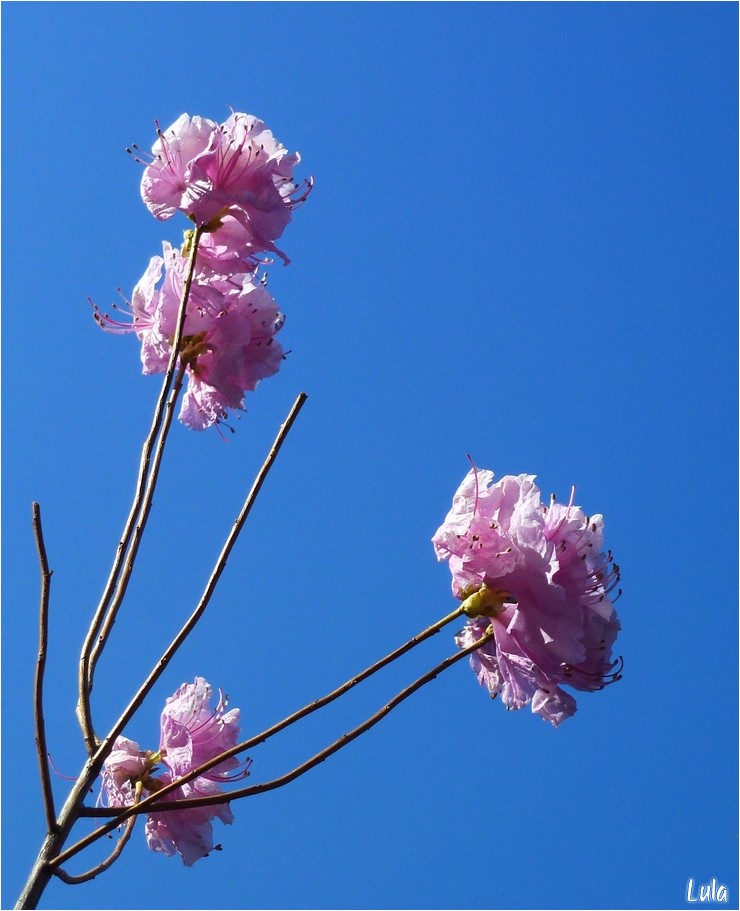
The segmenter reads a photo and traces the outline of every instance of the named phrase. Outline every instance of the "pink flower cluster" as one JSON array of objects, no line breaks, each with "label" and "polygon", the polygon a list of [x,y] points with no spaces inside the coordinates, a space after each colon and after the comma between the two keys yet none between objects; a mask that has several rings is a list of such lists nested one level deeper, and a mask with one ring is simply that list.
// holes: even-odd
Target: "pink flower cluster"
[{"label": "pink flower cluster", "polygon": [[152,148],[153,160],[145,169],[141,184],[142,199],[159,220],[169,219],[178,210],[186,214],[198,225],[209,225],[229,214],[244,227],[252,253],[270,251],[286,258],[274,245],[290,220],[292,209],[305,199],[311,187],[311,180],[299,186],[293,179],[293,167],[301,161],[298,153],[290,154],[259,118],[241,113],[234,113],[221,125],[207,119],[184,114],[167,130],[159,132],[159,138]]},{"label": "pink flower cluster", "polygon": [[[188,299],[181,356],[186,364],[188,382],[179,417],[189,428],[201,430],[225,420],[229,409],[242,409],[245,392],[253,391],[260,380],[277,372],[284,354],[275,337],[285,321],[258,271],[273,253],[288,263],[289,259],[274,245],[292,217],[292,210],[306,199],[313,183],[309,180],[298,186],[293,179],[293,168],[300,160],[298,153],[290,154],[257,117],[235,112],[223,124],[185,114],[159,135],[141,180],[142,199],[155,217],[165,221],[181,210],[203,233],[198,248],[193,282]],[[144,374],[165,372],[170,357],[194,234],[188,231],[182,251],[164,243],[163,256],[154,256],[126,305],[127,319],[123,322],[95,309],[95,317],[105,330],[121,333],[135,332],[140,342]]]},{"label": "pink flower cluster", "polygon": [[[137,743],[122,736],[117,738],[102,770],[101,800],[109,807],[125,807],[134,803],[136,787],[140,787],[142,799],[237,744],[239,732],[239,709],[226,710],[227,701],[220,692],[216,709],[209,708],[213,688],[201,677],[196,677],[193,684],[183,684],[167,701],[161,716],[160,746],[158,752],[142,751]],[[189,866],[214,849],[211,821],[217,817],[229,825],[234,819],[228,802],[216,805],[148,814],[145,831],[147,843],[152,850],[170,855],[180,854],[185,865]],[[231,757],[204,774],[184,784],[163,797],[163,802],[196,797],[206,797],[221,793],[221,783],[247,777],[250,762]]]},{"label": "pink flower cluster", "polygon": [[518,709],[530,703],[533,711],[556,726],[576,711],[576,700],[560,686],[591,692],[619,679],[618,661],[611,661],[611,651],[620,627],[610,595],[619,582],[619,570],[609,553],[602,553],[603,518],[599,515],[587,517],[577,505],[543,504],[533,475],[506,476],[494,484],[492,471],[472,469],[454,495],[452,508],[432,539],[439,560],[449,560],[454,595],[463,601],[469,620],[455,641],[462,649],[475,643],[492,627],[495,636],[471,655],[471,664],[481,684],[487,687],[492,697],[500,694],[507,709]]}]

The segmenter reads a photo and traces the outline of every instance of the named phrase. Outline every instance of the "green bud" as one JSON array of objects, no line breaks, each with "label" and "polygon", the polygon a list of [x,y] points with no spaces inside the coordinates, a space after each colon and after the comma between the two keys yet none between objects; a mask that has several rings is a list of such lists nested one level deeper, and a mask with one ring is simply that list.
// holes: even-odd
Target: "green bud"
[{"label": "green bud", "polygon": [[470,594],[463,600],[462,609],[465,614],[470,617],[495,617],[503,611],[507,603],[511,603],[516,601],[508,591],[502,589],[492,588],[483,583],[478,590]]}]

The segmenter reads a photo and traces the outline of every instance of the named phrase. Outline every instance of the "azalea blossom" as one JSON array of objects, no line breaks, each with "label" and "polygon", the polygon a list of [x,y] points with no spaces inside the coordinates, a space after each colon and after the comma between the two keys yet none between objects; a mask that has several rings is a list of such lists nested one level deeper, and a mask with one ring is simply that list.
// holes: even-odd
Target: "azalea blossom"
[{"label": "azalea blossom", "polygon": [[159,131],[159,137],[152,147],[153,160],[145,169],[141,183],[141,194],[145,203],[155,217],[164,220],[171,218],[177,210],[186,211],[188,189],[194,178],[192,169],[199,156],[205,153],[218,126],[214,121],[198,116],[191,117],[183,113],[166,131]]},{"label": "azalea blossom", "polygon": [[[253,235],[243,224],[231,215],[224,215],[220,220],[219,225],[209,232],[203,234],[199,242],[198,261],[209,268],[210,274],[225,279],[234,274],[253,273],[263,266],[271,264],[273,260],[265,257],[263,248],[257,244]],[[188,243],[193,232],[187,232]]]},{"label": "azalea blossom", "polygon": [[[255,390],[259,381],[279,371],[283,358],[283,349],[274,337],[282,327],[284,319],[264,282],[253,271],[224,275],[212,271],[208,265],[201,265],[199,257],[187,304],[183,334],[188,384],[180,412],[180,420],[193,429],[202,430],[225,419],[228,409],[243,409],[244,393]],[[187,269],[187,257],[165,241],[162,256],[153,257],[127,304],[128,318],[124,321],[96,311],[96,319],[103,329],[118,333],[134,332],[141,343],[141,358],[144,374],[163,373],[169,363]]]},{"label": "azalea blossom", "polygon": [[[181,210],[201,229],[189,290],[179,358],[186,368],[187,384],[178,418],[187,426],[198,431],[223,422],[231,409],[244,410],[244,394],[254,390],[259,381],[279,371],[284,352],[274,337],[285,321],[258,270],[272,262],[272,253],[289,260],[275,245],[292,216],[292,210],[305,200],[313,184],[311,179],[299,186],[292,177],[301,156],[289,153],[262,121],[251,115],[236,112],[221,124],[203,117],[184,114],[160,134],[141,178],[142,199],[157,218],[165,221]],[[127,315],[121,319],[94,308],[95,318],[104,330],[138,335],[144,374],[164,373],[170,361],[195,233],[188,229],[182,251],[165,242],[162,255],[152,257],[131,298],[115,308]]]},{"label": "azalea blossom", "polygon": [[[236,745],[238,741],[240,712],[238,708],[226,711],[228,701],[219,690],[219,702],[213,710],[210,704],[213,693],[212,686],[201,677],[196,677],[193,684],[185,683],[168,699],[161,715],[161,728],[160,751],[167,766],[175,776],[180,776]],[[203,777],[214,782],[227,778],[231,772],[243,764],[236,757],[232,757],[210,770]]]},{"label": "azalea blossom", "polygon": [[[172,811],[147,814],[145,835],[148,847],[153,851],[171,856],[179,852],[185,866],[191,866],[198,860],[218,848],[214,845],[212,821],[218,817],[224,824],[231,824],[235,819],[228,803]],[[220,792],[220,788],[212,782],[198,777],[194,782],[188,783],[164,796],[163,803],[180,799],[211,796]],[[158,782],[162,786],[170,783],[173,779],[169,772],[158,776]]]},{"label": "azalea blossom", "polygon": [[[160,743],[158,752],[142,751],[137,743],[119,735],[103,766],[100,802],[113,808],[133,805],[137,786],[142,798],[156,792],[237,744],[239,737],[239,709],[227,710],[227,700],[220,691],[217,707],[211,708],[212,688],[202,677],[196,677],[193,683],[184,683],[167,701],[160,720]],[[152,850],[170,855],[178,853],[187,867],[214,850],[212,820],[216,818],[229,825],[234,818],[228,802],[214,805],[148,814],[145,829],[147,844]],[[189,798],[214,796],[222,793],[221,784],[247,777],[250,763],[231,756],[210,770],[163,796],[163,802]]]},{"label": "azalea blossom", "polygon": [[105,796],[107,805],[113,807],[124,807],[134,802],[134,782],[142,779],[151,767],[151,754],[141,750],[138,744],[120,735],[114,742],[112,751],[106,759],[101,773],[102,777],[102,792]]},{"label": "azalea blossom", "polygon": [[452,508],[432,539],[438,559],[450,562],[453,594],[461,600],[469,619],[455,641],[462,648],[475,644],[492,626],[495,637],[471,655],[471,664],[481,684],[512,710],[530,704],[533,711],[556,726],[576,711],[576,701],[562,686],[584,691],[598,690],[619,678],[618,662],[611,660],[611,650],[620,627],[610,594],[619,582],[619,570],[610,553],[603,553],[603,516],[586,516],[577,505],[543,504],[533,475],[506,476],[494,484],[492,471],[472,469],[454,496]]},{"label": "azalea blossom", "polygon": [[183,114],[167,129],[159,132],[159,137],[152,148],[153,160],[145,167],[141,183],[141,195],[146,205],[159,220],[169,219],[179,209],[199,225],[216,226],[227,215],[241,224],[248,236],[248,243],[254,251],[272,251],[287,261],[287,257],[275,247],[274,241],[280,237],[291,218],[292,209],[305,200],[312,186],[311,179],[299,185],[293,180],[293,168],[301,161],[298,153],[290,154],[260,119],[244,113],[233,113],[224,123],[218,124],[205,118]]}]

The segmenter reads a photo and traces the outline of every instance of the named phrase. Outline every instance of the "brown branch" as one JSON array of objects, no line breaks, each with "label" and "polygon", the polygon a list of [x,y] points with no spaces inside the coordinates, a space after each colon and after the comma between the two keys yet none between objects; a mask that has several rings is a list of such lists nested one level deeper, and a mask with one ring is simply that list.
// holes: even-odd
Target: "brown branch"
[{"label": "brown branch", "polygon": [[40,505],[36,501],[32,505],[34,535],[38,554],[41,582],[39,625],[39,643],[34,682],[34,701],[35,739],[47,829],[52,834],[57,828],[56,816],[50,775],[45,728],[43,697],[44,676],[47,656],[48,632],[48,614],[52,572],[49,568],[43,534]]},{"label": "brown branch", "polygon": [[162,656],[114,726],[91,758],[91,767],[99,770],[113,742],[139,707],[163,672],[174,655],[195,626],[206,609],[232,550],[263,484],[290,430],[307,398],[306,393],[299,393],[285,421],[281,426],[266,459],[257,476],[217,560],[207,585],[195,610]]},{"label": "brown branch", "polygon": [[[348,733],[343,735],[327,747],[305,762],[284,775],[270,781],[247,788],[243,788],[226,795],[227,799],[236,799],[266,792],[288,784],[301,776],[350,743],[375,725],[401,703],[419,689],[436,678],[439,674],[488,642],[495,635],[491,628],[488,632],[475,643],[444,660],[400,692],[384,706],[364,722]],[[182,808],[204,805],[206,801],[202,798],[179,801]],[[153,811],[158,811],[162,808],[156,805]]]},{"label": "brown branch", "polygon": [[[161,788],[156,794],[146,798],[150,803],[174,791],[232,757],[265,742],[273,736],[291,725],[337,699],[348,691],[439,631],[463,613],[462,605],[408,641],[331,692],[298,710],[260,733],[239,743]],[[85,808],[80,813],[84,816],[100,816],[113,815],[114,811],[104,808]]]},{"label": "brown branch", "polygon": [[[154,413],[151,427],[143,446],[133,503],[122,534],[108,579],[84,642],[80,660],[78,680],[78,701],[77,712],[89,754],[93,753],[97,742],[91,717],[90,696],[93,685],[94,668],[107,637],[107,633],[95,642],[107,611],[116,590],[125,556],[130,551],[129,546],[145,497],[153,495],[153,487],[147,485],[150,472],[150,462],[156,439],[161,436],[154,463],[160,458],[166,432],[160,436],[160,429],[168,407],[168,397],[175,372],[184,326],[187,303],[194,274],[197,250],[203,228],[197,227],[194,233],[190,255],[189,267],[184,286],[170,358]],[[106,625],[109,632],[112,621]]]},{"label": "brown branch", "polygon": [[139,804],[123,810],[116,818],[101,826],[50,861],[54,864],[62,863],[109,832],[127,818],[146,812],[168,812],[184,809],[215,805],[273,790],[293,781],[351,742],[376,724],[399,704],[442,672],[485,644],[494,636],[490,627],[488,632],[476,642],[441,662],[399,693],[382,708],[364,722],[303,763],[284,775],[262,784],[206,797],[185,799],[159,804],[155,802],[162,792],[158,792],[146,798]]},{"label": "brown branch", "polygon": [[77,712],[90,756],[61,809],[55,830],[48,832],[17,903],[17,908],[35,908],[52,874],[51,860],[56,857],[80,814],[80,810],[95,778],[98,774],[114,737],[98,747],[91,716],[90,693],[92,686],[92,675],[90,671],[90,657],[92,647],[119,579],[121,568],[141,507],[143,491],[150,474],[149,464],[153,448],[164,418],[173,411],[168,396],[179,354],[183,333],[186,303],[194,274],[195,250],[203,229],[197,228],[193,240],[192,255],[179,312],[177,329],[173,341],[171,356],[149,434],[144,444],[133,505],[123,533],[105,589],[88,631],[81,654],[78,683],[79,691]]},{"label": "brown branch", "polygon": [[92,677],[98,660],[110,634],[127,589],[133,570],[135,561],[151,509],[154,491],[159,475],[164,447],[174,416],[174,411],[184,380],[186,367],[183,363],[178,371],[167,402],[162,428],[149,475],[139,517],[131,539],[123,571],[119,579],[114,598],[111,602],[101,630],[90,656],[89,673],[89,690],[92,690]]},{"label": "brown branch", "polygon": [[[131,816],[125,823],[125,828],[111,854],[97,865],[84,873],[76,875],[67,874],[60,866],[55,866],[52,873],[68,884],[79,884],[90,881],[110,867],[120,855],[131,836],[137,816]],[[137,782],[134,806],[139,802],[142,787],[141,782]]]},{"label": "brown branch", "polygon": [[[110,749],[113,742],[154,684],[189,629],[187,623],[160,661],[160,666],[153,671],[109,734],[89,759],[68,797],[59,817],[59,831],[46,839],[17,903],[18,908],[35,908],[55,866],[65,861],[100,836],[94,833],[92,838],[83,839],[72,851],[59,852],[74,823],[81,816],[81,806]],[[302,392],[294,404],[288,417],[280,429],[272,448],[251,490],[244,507],[225,545],[203,599],[209,598],[250,509],[288,432],[307,396]],[[111,829],[116,827],[133,813],[127,813],[112,821]],[[191,628],[200,616],[197,609],[190,619]]]}]

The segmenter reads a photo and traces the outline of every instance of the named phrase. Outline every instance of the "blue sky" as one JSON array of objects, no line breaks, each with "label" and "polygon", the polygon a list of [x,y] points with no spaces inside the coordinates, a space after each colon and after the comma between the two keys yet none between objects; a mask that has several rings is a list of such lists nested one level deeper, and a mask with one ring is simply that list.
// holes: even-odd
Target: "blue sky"
[{"label": "blue sky", "polygon": [[[279,375],[261,384],[229,441],[175,427],[135,581],[100,671],[95,703],[101,726],[113,720],[197,599],[230,524],[290,404],[301,389],[310,396],[250,519],[203,625],[176,659],[126,734],[154,748],[163,698],[198,673],[229,693],[250,735],[337,685],[453,608],[447,568],[436,564],[430,542],[472,457],[498,474],[537,473],[542,488],[606,516],[606,541],[621,566],[624,680],[601,693],[578,696],[579,713],[559,729],[490,701],[463,663],[441,676],[361,739],[289,787],[234,805],[235,824],[216,832],[225,849],[189,868],[147,850],[140,830],[113,869],[81,888],[51,883],[43,908],[682,908],[688,879],[724,882],[737,908],[737,782],[736,389],[737,6],[729,3],[524,3],[211,3],[7,3],[3,5],[3,908],[13,904],[42,839],[31,713],[38,582],[30,523],[30,501],[41,501],[53,580],[47,719],[50,750],[59,773],[76,775],[84,756],[74,712],[77,655],[125,517],[158,380],[141,376],[136,342],[98,331],[86,297],[106,306],[134,285],[163,240],[178,241],[186,221],[156,222],[138,198],[139,168],[122,150],[133,142],[151,146],[154,118],[166,126],[184,111],[222,121],[231,107],[263,117],[280,140],[303,155],[300,176],[315,175],[316,189],[283,238],[292,265],[272,268],[270,288],[288,317],[281,340],[292,352]],[[446,631],[335,705],[253,752],[253,783],[286,771],[365,718],[409,682],[455,650]],[[59,802],[69,783],[55,780]]]}]

